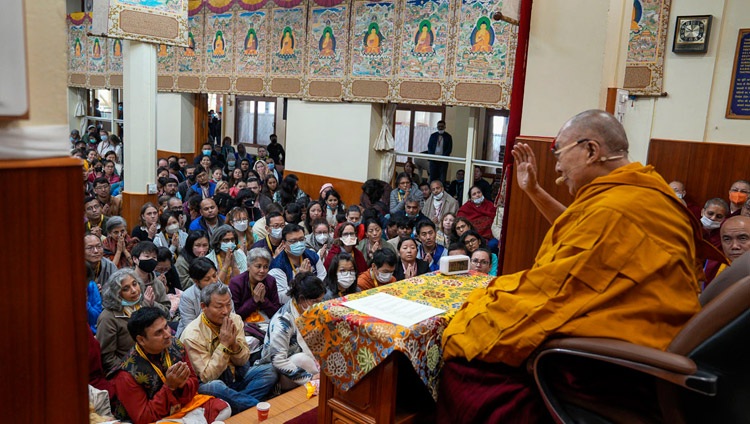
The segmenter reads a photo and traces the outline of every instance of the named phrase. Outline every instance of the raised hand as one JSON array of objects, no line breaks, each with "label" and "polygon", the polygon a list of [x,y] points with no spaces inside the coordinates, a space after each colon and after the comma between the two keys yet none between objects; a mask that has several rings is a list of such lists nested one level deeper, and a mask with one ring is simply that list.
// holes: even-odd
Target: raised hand
[{"label": "raised hand", "polygon": [[530,146],[524,143],[519,143],[514,146],[512,153],[515,161],[517,181],[521,189],[525,191],[533,190],[538,188],[537,173],[537,166],[534,154]]}]

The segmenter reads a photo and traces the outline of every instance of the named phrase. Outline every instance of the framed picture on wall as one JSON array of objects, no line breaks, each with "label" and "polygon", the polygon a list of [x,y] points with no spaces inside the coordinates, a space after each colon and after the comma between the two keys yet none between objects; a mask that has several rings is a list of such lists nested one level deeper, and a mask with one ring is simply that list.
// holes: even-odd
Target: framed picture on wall
[{"label": "framed picture on wall", "polygon": [[710,33],[711,29],[712,15],[696,15],[694,16],[678,16],[676,22],[672,52],[676,53],[706,53],[708,46]]}]

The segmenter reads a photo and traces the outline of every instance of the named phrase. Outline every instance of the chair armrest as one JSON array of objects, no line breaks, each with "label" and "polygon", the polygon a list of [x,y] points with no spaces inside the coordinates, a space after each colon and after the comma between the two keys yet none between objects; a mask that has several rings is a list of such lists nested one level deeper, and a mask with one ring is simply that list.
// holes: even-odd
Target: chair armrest
[{"label": "chair armrest", "polygon": [[697,365],[689,358],[672,353],[619,340],[602,338],[561,338],[551,340],[544,344],[530,359],[527,363],[528,370],[539,381],[536,370],[539,363],[544,357],[559,354],[583,357],[617,365],[632,369],[707,395],[715,395],[717,376],[698,370]]},{"label": "chair armrest", "polygon": [[694,374],[697,370],[697,365],[689,358],[676,354],[615,339],[597,338],[562,338],[551,340],[543,345],[542,350],[555,349],[560,349],[584,352],[614,358],[625,360],[655,367],[671,372],[682,374]]}]

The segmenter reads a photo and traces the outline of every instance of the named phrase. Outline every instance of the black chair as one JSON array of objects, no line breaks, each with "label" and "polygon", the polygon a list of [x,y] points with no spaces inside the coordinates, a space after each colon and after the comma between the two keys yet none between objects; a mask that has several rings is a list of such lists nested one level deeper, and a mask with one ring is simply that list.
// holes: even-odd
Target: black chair
[{"label": "black chair", "polygon": [[[750,423],[750,304],[750,251],[737,260],[711,283],[701,296],[702,310],[691,319],[671,343],[666,351],[641,346],[619,340],[598,338],[562,338],[549,340],[528,360],[527,367],[534,377],[544,401],[554,420],[562,423]],[[595,383],[590,387],[572,384],[578,374],[584,374],[583,382]]]}]

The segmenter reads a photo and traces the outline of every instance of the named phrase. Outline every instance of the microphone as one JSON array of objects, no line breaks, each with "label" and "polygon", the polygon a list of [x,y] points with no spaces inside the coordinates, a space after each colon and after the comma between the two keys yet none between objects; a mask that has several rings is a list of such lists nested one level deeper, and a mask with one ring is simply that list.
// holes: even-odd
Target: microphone
[{"label": "microphone", "polygon": [[[599,162],[607,162],[607,161],[619,159],[625,157],[622,155],[617,155],[619,156],[603,157],[599,158]],[[564,182],[568,178],[564,176],[560,176],[555,180],[555,184],[559,186],[564,184]],[[570,170],[567,171],[571,171],[587,165],[583,165],[579,166]]]}]

